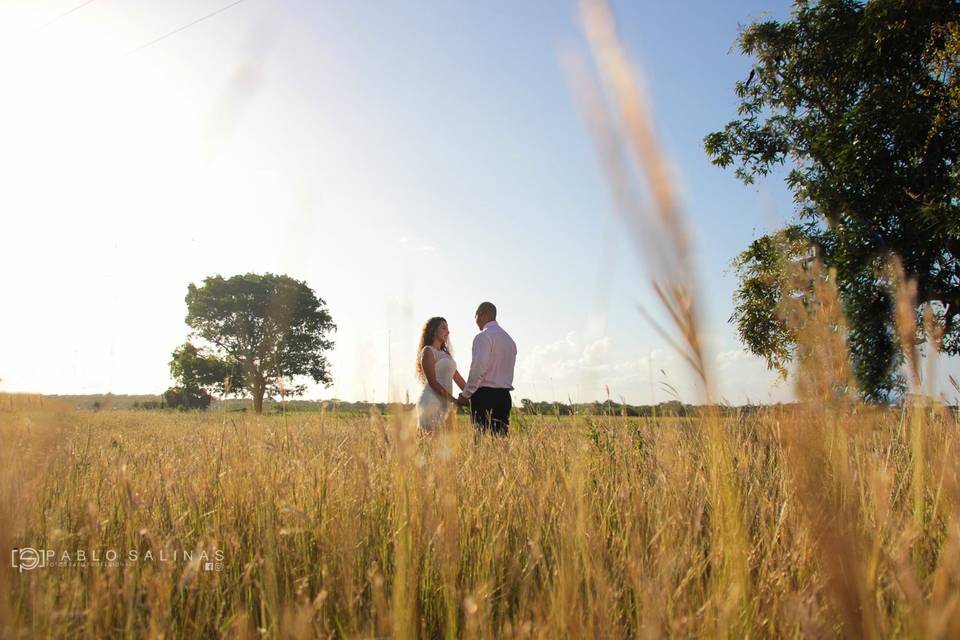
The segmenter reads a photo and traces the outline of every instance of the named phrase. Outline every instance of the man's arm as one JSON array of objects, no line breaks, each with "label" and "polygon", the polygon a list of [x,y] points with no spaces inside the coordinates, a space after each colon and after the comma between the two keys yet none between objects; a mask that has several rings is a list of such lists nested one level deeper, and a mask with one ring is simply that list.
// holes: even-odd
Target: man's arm
[{"label": "man's arm", "polygon": [[472,359],[470,369],[466,383],[461,396],[466,399],[470,398],[478,388],[481,380],[489,368],[491,359],[492,341],[481,332],[474,339],[472,350]]}]

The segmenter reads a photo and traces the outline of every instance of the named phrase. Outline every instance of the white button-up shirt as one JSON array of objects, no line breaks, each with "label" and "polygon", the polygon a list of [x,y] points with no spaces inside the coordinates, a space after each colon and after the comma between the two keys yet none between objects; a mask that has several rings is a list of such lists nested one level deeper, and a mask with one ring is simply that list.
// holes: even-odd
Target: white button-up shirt
[{"label": "white button-up shirt", "polygon": [[468,399],[479,387],[486,387],[513,390],[512,386],[517,350],[516,345],[511,337],[494,321],[489,321],[474,339],[472,349],[472,360],[468,377],[462,395]]}]

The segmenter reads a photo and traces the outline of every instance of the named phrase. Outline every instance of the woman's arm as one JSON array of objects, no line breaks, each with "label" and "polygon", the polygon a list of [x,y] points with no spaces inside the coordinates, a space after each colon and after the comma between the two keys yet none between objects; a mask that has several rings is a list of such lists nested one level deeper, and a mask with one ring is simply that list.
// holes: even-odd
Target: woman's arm
[{"label": "woman's arm", "polygon": [[465,381],[459,372],[460,371],[455,371],[453,379],[454,381],[462,391],[465,387]]},{"label": "woman's arm", "polygon": [[436,379],[436,368],[435,370],[436,358],[431,349],[425,348],[421,355],[421,366],[428,384],[440,397],[450,401],[456,401],[456,398],[445,389]]}]

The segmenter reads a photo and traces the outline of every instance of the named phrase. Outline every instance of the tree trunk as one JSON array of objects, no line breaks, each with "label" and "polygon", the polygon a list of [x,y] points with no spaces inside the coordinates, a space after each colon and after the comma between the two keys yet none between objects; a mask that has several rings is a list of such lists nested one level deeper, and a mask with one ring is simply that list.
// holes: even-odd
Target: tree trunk
[{"label": "tree trunk", "polygon": [[252,390],[255,414],[261,414],[263,409],[263,401],[265,393],[265,381],[258,381],[254,383]]}]

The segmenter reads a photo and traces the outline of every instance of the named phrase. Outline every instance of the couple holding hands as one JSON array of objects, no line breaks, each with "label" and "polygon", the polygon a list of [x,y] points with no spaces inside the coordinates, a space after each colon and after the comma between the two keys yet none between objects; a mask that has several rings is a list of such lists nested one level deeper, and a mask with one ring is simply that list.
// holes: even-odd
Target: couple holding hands
[{"label": "couple holding hands", "polygon": [[[483,302],[477,308],[475,319],[480,332],[473,340],[471,365],[466,381],[460,374],[448,346],[449,330],[446,320],[441,317],[430,318],[422,329],[417,365],[417,374],[424,386],[417,404],[418,427],[425,432],[432,432],[442,426],[455,405],[470,407],[473,424],[482,433],[489,432],[496,435],[507,435],[512,401],[511,394],[517,350],[514,341],[498,324],[496,307],[491,302]],[[462,390],[458,397],[453,396],[453,382]]]}]

